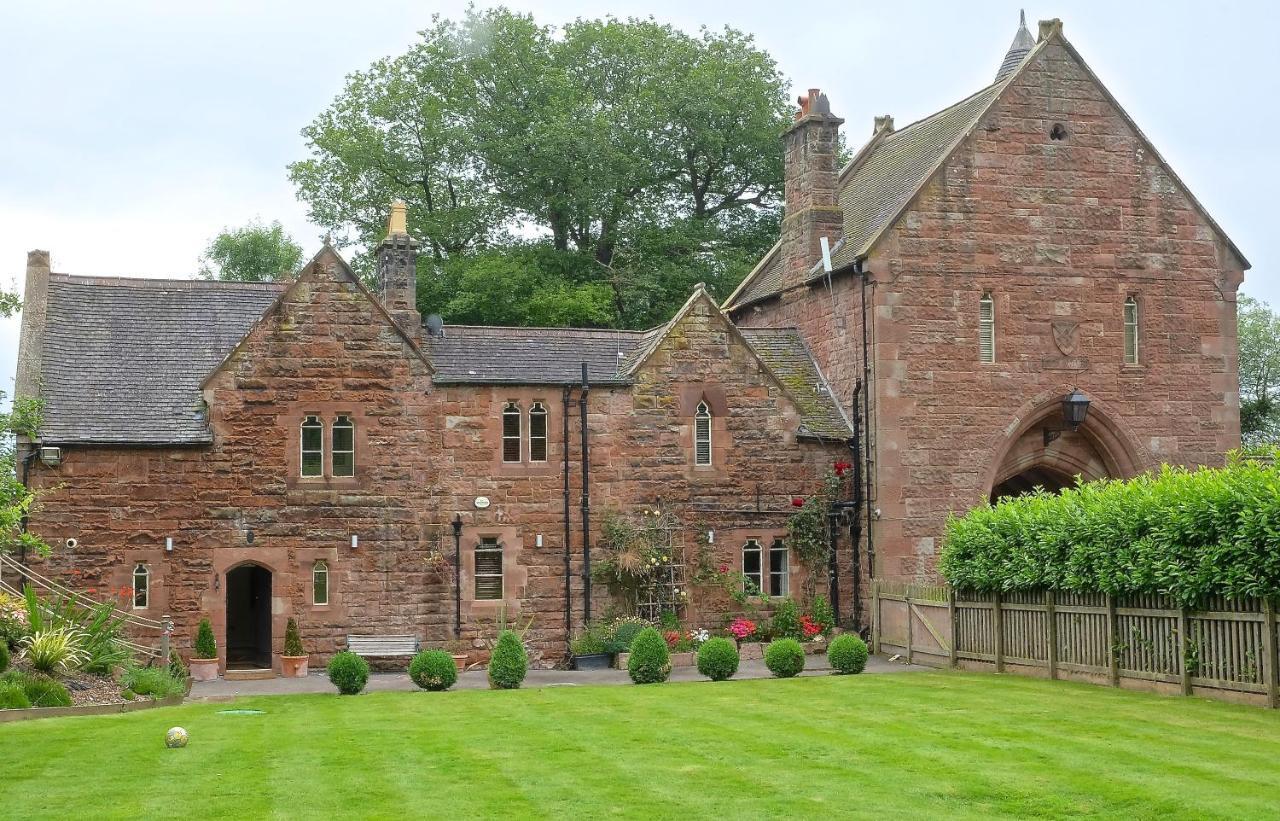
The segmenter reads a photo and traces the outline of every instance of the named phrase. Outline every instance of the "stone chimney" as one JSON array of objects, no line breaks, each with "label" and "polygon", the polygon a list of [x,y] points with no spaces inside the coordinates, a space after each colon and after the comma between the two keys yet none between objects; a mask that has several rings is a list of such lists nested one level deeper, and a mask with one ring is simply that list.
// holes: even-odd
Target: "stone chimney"
[{"label": "stone chimney", "polygon": [[1060,18],[1053,18],[1046,20],[1041,20],[1038,24],[1038,42],[1042,42],[1050,37],[1056,32],[1062,34],[1063,24]]},{"label": "stone chimney", "polygon": [[392,203],[386,237],[377,248],[377,270],[383,304],[392,317],[416,340],[421,335],[421,318],[416,306],[416,267],[419,244],[409,235],[407,227],[407,208],[403,201],[397,200]]},{"label": "stone chimney", "polygon": [[[43,346],[47,322],[48,294],[50,271],[50,255],[48,251],[34,250],[28,253],[22,308],[14,396],[36,398],[40,395]],[[26,454],[29,444],[24,437],[19,437],[19,458]]]},{"label": "stone chimney", "polygon": [[820,237],[826,237],[833,248],[843,231],[843,215],[837,199],[836,183],[838,174],[837,159],[839,126],[845,121],[831,114],[827,97],[817,89],[810,89],[807,95],[798,98],[799,106],[794,123],[784,135],[785,210],[781,231],[781,250],[783,288],[789,288],[805,282],[813,265],[821,260]]}]

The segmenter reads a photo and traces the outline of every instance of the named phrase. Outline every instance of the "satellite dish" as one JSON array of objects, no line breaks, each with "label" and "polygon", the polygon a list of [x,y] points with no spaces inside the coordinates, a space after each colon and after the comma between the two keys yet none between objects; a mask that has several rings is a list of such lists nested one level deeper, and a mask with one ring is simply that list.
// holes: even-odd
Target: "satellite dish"
[{"label": "satellite dish", "polygon": [[443,318],[438,314],[430,314],[425,318],[425,323],[429,336],[443,336],[444,323]]}]

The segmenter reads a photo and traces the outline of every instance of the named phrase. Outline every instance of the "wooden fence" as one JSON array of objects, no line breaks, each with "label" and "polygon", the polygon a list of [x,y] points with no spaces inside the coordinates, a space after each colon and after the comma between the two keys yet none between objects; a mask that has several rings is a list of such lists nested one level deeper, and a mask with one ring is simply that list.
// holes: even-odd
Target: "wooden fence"
[{"label": "wooden fence", "polygon": [[1098,593],[1029,592],[1002,594],[973,594],[938,585],[922,585],[875,579],[872,584],[873,651],[897,654],[911,663],[1013,672],[1231,699],[1280,706],[1280,641],[1273,601],[1212,598],[1194,609],[1182,607],[1168,597],[1153,595],[1115,597]]}]

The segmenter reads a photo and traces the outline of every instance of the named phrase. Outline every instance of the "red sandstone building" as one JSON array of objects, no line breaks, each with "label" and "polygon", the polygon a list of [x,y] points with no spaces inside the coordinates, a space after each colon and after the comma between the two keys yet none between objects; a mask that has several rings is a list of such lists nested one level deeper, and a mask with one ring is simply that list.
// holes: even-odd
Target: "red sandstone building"
[{"label": "red sandstone building", "polygon": [[[903,129],[884,116],[848,166],[837,168],[837,119],[822,94],[811,90],[786,137],[786,213],[781,240],[720,307],[700,288],[666,325],[646,332],[424,326],[414,298],[416,247],[397,212],[377,256],[381,293],[371,294],[327,245],[290,284],[252,284],[80,277],[50,273],[47,252],[30,254],[16,393],[44,400],[44,425],[27,450],[30,483],[47,491],[29,526],[57,549],[39,568],[81,589],[130,589],[139,609],[175,615],[180,647],[207,616],[232,663],[265,664],[281,649],[285,620],[296,617],[313,655],[329,656],[352,635],[409,635],[424,644],[479,641],[501,617],[530,624],[530,645],[548,659],[564,653],[568,632],[609,606],[608,591],[587,589],[586,557],[600,554],[602,516],[664,513],[674,552],[671,587],[690,620],[711,624],[725,603],[681,575],[695,549],[748,576],[766,593],[793,595],[824,572],[795,562],[785,538],[792,497],[813,494],[833,461],[855,458],[864,481],[847,483],[848,509],[834,520],[838,552],[826,579],[846,620],[857,620],[866,577],[931,578],[946,516],[991,497],[1093,477],[1132,475],[1162,463],[1213,464],[1239,443],[1234,295],[1248,264],[1050,21],[1035,39],[1022,27],[992,86]],[[1078,388],[1090,403],[1078,429],[1064,423],[1062,400]]]}]

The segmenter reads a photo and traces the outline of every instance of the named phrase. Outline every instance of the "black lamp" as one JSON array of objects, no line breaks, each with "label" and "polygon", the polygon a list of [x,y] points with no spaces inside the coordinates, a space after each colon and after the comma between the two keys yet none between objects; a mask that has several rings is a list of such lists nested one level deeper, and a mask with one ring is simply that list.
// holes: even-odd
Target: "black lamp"
[{"label": "black lamp", "polygon": [[1085,421],[1090,404],[1089,398],[1077,388],[1062,401],[1063,415],[1064,422],[1075,432]]}]

